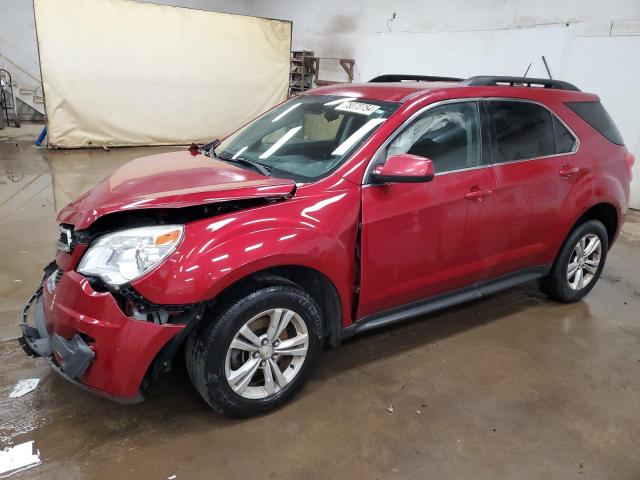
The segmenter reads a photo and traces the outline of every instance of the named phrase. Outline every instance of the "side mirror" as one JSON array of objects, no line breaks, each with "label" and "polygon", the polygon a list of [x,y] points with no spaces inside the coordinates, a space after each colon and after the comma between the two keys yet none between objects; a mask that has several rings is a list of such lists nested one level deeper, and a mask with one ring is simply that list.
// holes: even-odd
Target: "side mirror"
[{"label": "side mirror", "polygon": [[389,158],[384,165],[377,166],[371,174],[371,181],[376,184],[393,183],[422,183],[431,181],[434,178],[435,172],[432,160],[427,158],[408,154],[399,154]]}]

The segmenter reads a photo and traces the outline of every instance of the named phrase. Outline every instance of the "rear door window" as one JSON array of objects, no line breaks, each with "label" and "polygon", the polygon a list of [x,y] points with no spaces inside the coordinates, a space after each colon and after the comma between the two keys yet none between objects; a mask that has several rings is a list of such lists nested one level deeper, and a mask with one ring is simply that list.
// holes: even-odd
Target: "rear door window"
[{"label": "rear door window", "polygon": [[599,101],[589,101],[587,102],[568,102],[566,105],[592,127],[611,142],[618,145],[624,145],[624,141],[620,133],[612,119]]},{"label": "rear door window", "polygon": [[498,100],[487,102],[490,126],[494,139],[492,147],[492,158],[494,163],[500,163],[528,159],[556,154],[556,142],[554,130],[553,116],[547,109],[534,103],[517,101],[505,101]]}]

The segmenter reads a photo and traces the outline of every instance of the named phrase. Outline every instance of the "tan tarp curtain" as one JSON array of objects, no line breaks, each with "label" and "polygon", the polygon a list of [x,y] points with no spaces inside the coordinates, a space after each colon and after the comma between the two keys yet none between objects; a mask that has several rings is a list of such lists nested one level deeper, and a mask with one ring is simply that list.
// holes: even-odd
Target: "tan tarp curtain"
[{"label": "tan tarp curtain", "polygon": [[288,86],[291,22],[119,0],[34,0],[39,48],[48,122],[49,146],[60,147],[183,144],[214,139],[228,134],[260,113],[285,99]]}]

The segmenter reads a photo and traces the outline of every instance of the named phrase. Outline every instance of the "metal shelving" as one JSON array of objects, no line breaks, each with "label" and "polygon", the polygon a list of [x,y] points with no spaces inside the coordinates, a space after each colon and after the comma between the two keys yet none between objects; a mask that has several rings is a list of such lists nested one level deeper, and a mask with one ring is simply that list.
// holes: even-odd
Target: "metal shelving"
[{"label": "metal shelving", "polygon": [[289,89],[289,96],[293,96],[303,92],[313,87],[314,73],[314,66],[315,59],[313,51],[306,51],[291,51],[291,58],[290,80]]}]

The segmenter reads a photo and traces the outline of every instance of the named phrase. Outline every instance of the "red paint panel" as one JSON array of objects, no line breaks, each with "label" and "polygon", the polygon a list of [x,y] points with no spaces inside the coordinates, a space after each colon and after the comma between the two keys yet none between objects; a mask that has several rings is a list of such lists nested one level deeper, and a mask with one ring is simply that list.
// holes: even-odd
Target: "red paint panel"
[{"label": "red paint panel", "polygon": [[192,156],[189,151],[169,153],[139,158],[121,167],[95,187],[61,210],[58,216],[58,222],[72,224],[77,229],[84,229],[100,217],[110,213],[137,209],[160,208],[175,208],[233,200],[256,198],[279,198],[291,194],[295,186],[293,180],[270,178],[202,155]]},{"label": "red paint panel", "polygon": [[85,278],[74,272],[67,272],[62,277],[52,296],[44,287],[43,292],[44,308],[47,326],[50,334],[55,333],[67,339],[71,338],[77,333],[84,333],[94,338],[95,359],[83,377],[78,380],[85,385],[111,395],[123,398],[136,398],[139,394],[139,388],[146,371],[160,349],[185,326],[179,325],[159,325],[149,322],[131,319],[125,316],[110,293],[94,291]]},{"label": "red paint panel", "polygon": [[355,272],[355,243],[360,205],[360,187],[341,180],[337,185],[322,190],[311,186],[299,188],[294,199],[263,207],[228,214],[191,223],[186,226],[183,242],[167,261],[148,274],[133,282],[134,288],[149,300],[156,303],[175,304],[194,303],[213,298],[226,287],[246,276],[264,269],[286,265],[293,265],[311,268],[325,275],[335,286],[341,299],[344,325],[349,325]]},{"label": "red paint panel", "polygon": [[491,167],[467,171],[437,175],[432,182],[417,184],[393,184],[365,187],[362,191],[363,214],[362,225],[362,272],[360,302],[358,318],[395,306],[407,303],[471,284],[483,278],[486,265],[484,244],[479,241],[486,229],[486,221],[493,206],[492,199],[477,201],[467,199],[466,194],[476,188],[493,190],[495,183]]}]

